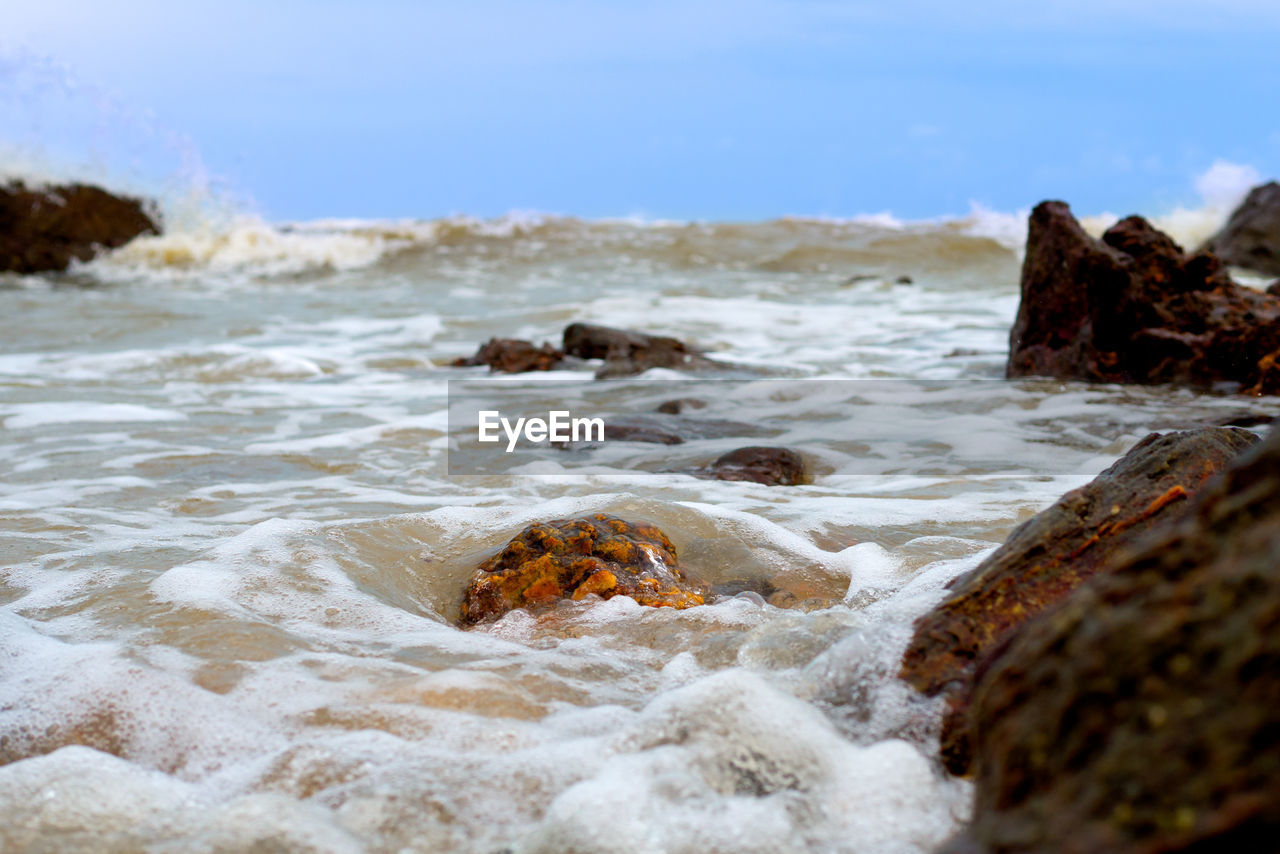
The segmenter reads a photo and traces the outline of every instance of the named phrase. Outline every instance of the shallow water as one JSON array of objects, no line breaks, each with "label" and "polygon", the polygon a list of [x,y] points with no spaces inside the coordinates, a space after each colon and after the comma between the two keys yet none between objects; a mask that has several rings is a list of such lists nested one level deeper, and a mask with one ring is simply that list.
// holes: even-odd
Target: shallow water
[{"label": "shallow water", "polygon": [[[751,225],[607,222],[544,218],[422,223],[319,223],[274,228],[250,222],[142,241],[62,277],[0,277],[0,764],[0,847],[100,850],[532,851],[927,851],[953,833],[968,813],[969,785],[941,774],[934,751],[938,711],[892,679],[912,621],[1022,520],[1108,465],[1149,430],[1223,421],[1259,405],[1220,394],[1001,380],[1009,326],[1016,308],[1020,220],[973,217],[938,223],[785,220]],[[596,459],[586,472],[548,462],[488,476],[449,477],[448,380],[485,378],[485,370],[437,367],[493,335],[552,340],[573,320],[660,331],[696,342],[740,372],[765,371],[771,382],[904,380],[915,393],[868,401],[865,389],[823,397],[784,440],[807,454],[814,482],[793,488],[703,480],[661,469],[706,462],[736,442],[718,438]],[[643,609],[630,600],[588,601],[462,631],[452,623],[472,568],[532,521],[598,511],[659,523],[691,572],[714,585],[758,588],[691,610]],[[909,421],[931,431],[926,466],[857,468]],[[829,441],[825,425],[870,424],[871,443]],[[520,381],[589,380],[591,371],[561,371]],[[981,462],[983,444],[1009,452]]]}]

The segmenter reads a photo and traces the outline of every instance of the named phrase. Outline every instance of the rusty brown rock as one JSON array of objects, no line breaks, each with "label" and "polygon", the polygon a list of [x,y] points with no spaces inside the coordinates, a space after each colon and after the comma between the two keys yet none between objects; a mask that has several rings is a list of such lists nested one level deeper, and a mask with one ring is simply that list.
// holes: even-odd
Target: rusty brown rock
[{"label": "rusty brown rock", "polygon": [[1012,331],[1006,372],[1009,377],[1042,376],[1110,383],[1174,383],[1203,386],[1230,382],[1255,395],[1280,393],[1280,298],[1232,283],[1218,258],[1208,253],[1187,254],[1172,240],[1139,217],[1129,217],[1109,229],[1100,241],[1087,235],[1063,202],[1043,202],[1031,212],[1021,283],[1021,305]]},{"label": "rusty brown rock", "polygon": [[515,373],[553,370],[561,366],[565,353],[547,343],[538,347],[525,339],[491,338],[472,356],[457,359],[450,363],[454,367],[489,366],[492,372]]},{"label": "rusty brown rock", "polygon": [[76,184],[29,188],[20,181],[0,187],[0,272],[10,271],[24,274],[66,270],[73,260],[88,261],[100,250],[120,247],[141,234],[159,234],[159,226],[146,212],[140,200],[111,194],[95,186]]},{"label": "rusty brown rock", "polygon": [[976,768],[975,811],[971,827],[949,852],[1046,852],[1053,854],[1276,851],[1280,833],[1280,431],[1273,431],[1264,443],[1247,452],[1192,499],[1184,511],[1117,558],[1051,613],[1026,624],[977,677],[973,702]]},{"label": "rusty brown rock", "polygon": [[948,698],[940,753],[951,772],[962,775],[970,768],[971,742],[967,713],[974,674],[985,657],[1021,625],[1057,603],[1086,580],[1107,569],[1115,555],[1161,521],[1182,510],[1188,496],[1229,465],[1242,450],[1258,442],[1255,435],[1242,429],[1216,427],[1147,437],[1089,484],[1066,494],[1052,506],[1017,528],[1006,542],[972,572],[954,581],[944,602],[917,621],[913,637],[904,655],[900,676],[926,695]]},{"label": "rusty brown rock", "polygon": [[682,609],[705,603],[708,593],[704,587],[690,580],[678,565],[675,548],[659,527],[646,523],[633,523],[600,512],[589,517],[557,520],[529,525],[497,554],[481,563],[462,600],[461,621],[467,625],[498,617],[514,609],[543,607],[564,599],[579,600],[592,593],[606,599],[616,595],[627,595],[642,605]]}]

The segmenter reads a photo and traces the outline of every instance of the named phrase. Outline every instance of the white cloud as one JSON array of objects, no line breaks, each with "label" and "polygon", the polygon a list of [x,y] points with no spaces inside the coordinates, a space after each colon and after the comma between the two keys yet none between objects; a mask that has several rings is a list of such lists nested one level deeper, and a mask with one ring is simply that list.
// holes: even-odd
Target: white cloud
[{"label": "white cloud", "polygon": [[1221,159],[1216,159],[1209,168],[1195,179],[1195,187],[1207,208],[1222,210],[1232,210],[1245,196],[1251,188],[1262,182],[1259,171],[1251,165],[1234,163]]}]

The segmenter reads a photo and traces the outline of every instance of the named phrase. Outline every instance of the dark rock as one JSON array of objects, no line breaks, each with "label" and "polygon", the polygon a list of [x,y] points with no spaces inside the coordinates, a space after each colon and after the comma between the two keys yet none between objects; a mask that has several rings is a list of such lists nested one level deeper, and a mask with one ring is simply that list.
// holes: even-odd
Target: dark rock
[{"label": "dark rock", "polygon": [[1139,217],[1130,217],[1114,225],[1099,242],[1085,233],[1063,202],[1043,202],[1032,211],[1022,276],[1020,309],[1011,334],[1007,376],[1040,376],[1118,383],[1175,383],[1206,386],[1222,382],[1237,383],[1253,394],[1280,393],[1280,298],[1232,283],[1218,258],[1208,254],[1186,255],[1172,240]]},{"label": "dark rock", "polygon": [[159,225],[146,213],[141,200],[113,195],[95,186],[76,184],[29,188],[19,181],[0,187],[0,272],[9,271],[25,274],[50,271],[65,271],[73,260],[88,261],[100,250],[120,247],[139,235],[160,233]]},{"label": "dark rock", "polygon": [[682,370],[704,370],[718,367],[717,363],[702,356],[700,352],[675,338],[656,336],[634,331],[580,323],[574,323],[565,328],[563,336],[563,349],[566,354],[584,359],[602,359],[606,364],[596,373],[599,378],[633,375],[652,368],[664,368]]},{"label": "dark rock", "polygon": [[1280,296],[1280,280],[1277,280],[1270,283],[1265,289],[1265,293],[1275,296]]},{"label": "dark rock", "polygon": [[1005,543],[970,573],[953,581],[945,601],[916,622],[915,633],[904,655],[900,676],[928,696],[944,695],[948,700],[940,750],[945,764],[954,774],[966,773],[970,759],[970,739],[966,716],[972,679],[981,659],[1024,623],[1059,602],[1084,581],[1109,567],[1115,555],[1160,521],[1178,513],[1190,495],[1223,469],[1244,449],[1258,442],[1256,435],[1240,429],[1216,427],[1181,433],[1151,434],[1090,483],[1063,496],[1054,505],[1018,527]]},{"label": "dark rock", "polygon": [[1204,249],[1213,253],[1230,265],[1246,268],[1271,275],[1280,275],[1280,184],[1273,181],[1252,189],[1244,201],[1232,214],[1223,228],[1205,244]]},{"label": "dark rock", "polygon": [[1195,496],[1184,512],[1115,560],[1052,612],[1026,624],[977,676],[973,701],[976,770],[975,813],[968,833],[949,850],[979,852],[1249,852],[1276,851],[1280,833],[1280,432],[1274,431],[1262,445],[1250,451]]},{"label": "dark rock", "polygon": [[746,481],[769,485],[796,485],[805,482],[805,469],[802,457],[792,450],[778,447],[752,446],[734,450],[718,458],[702,473],[709,478],[730,481]]},{"label": "dark rock", "polygon": [[499,553],[481,563],[462,601],[461,620],[466,625],[498,617],[514,609],[544,607],[563,599],[580,600],[591,593],[606,598],[626,594],[642,605],[682,609],[705,603],[708,593],[704,587],[691,581],[678,565],[675,547],[658,527],[645,523],[633,523],[601,513],[584,518],[557,520],[528,526]]},{"label": "dark rock", "polygon": [[690,398],[681,398],[665,401],[656,408],[657,412],[667,414],[678,415],[687,410],[692,409],[702,409],[707,406],[706,402],[698,399]]},{"label": "dark rock", "polygon": [[566,354],[545,342],[540,348],[525,340],[500,338],[492,338],[481,346],[475,355],[457,359],[450,363],[453,367],[489,366],[492,372],[516,373],[553,370],[561,366]]},{"label": "dark rock", "polygon": [[913,280],[911,276],[905,275],[900,275],[895,279],[895,283],[900,284],[912,284]]}]

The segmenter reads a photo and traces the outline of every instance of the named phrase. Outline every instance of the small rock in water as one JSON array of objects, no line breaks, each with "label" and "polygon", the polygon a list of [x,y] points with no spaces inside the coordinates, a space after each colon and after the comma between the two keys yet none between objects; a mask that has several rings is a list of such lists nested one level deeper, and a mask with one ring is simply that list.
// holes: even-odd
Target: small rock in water
[{"label": "small rock in water", "polygon": [[0,272],[9,271],[23,274],[66,270],[73,260],[88,261],[101,250],[120,247],[140,235],[160,233],[160,228],[146,212],[140,200],[111,194],[95,186],[76,184],[29,188],[20,181],[0,187]]},{"label": "small rock in water", "polygon": [[678,415],[687,410],[692,409],[705,409],[707,405],[705,401],[694,398],[679,398],[665,401],[656,408],[657,412],[665,414]]},{"label": "small rock in water", "polygon": [[1280,298],[1232,282],[1220,260],[1210,253],[1186,254],[1173,240],[1136,215],[1118,222],[1099,241],[1086,234],[1063,202],[1043,202],[1031,212],[1021,283],[1021,305],[1011,334],[1007,377],[1041,376],[1109,383],[1175,383],[1203,386],[1230,382],[1253,394],[1280,394]]},{"label": "small rock in water", "polygon": [[971,744],[967,715],[973,678],[983,659],[1019,626],[1054,605],[1090,577],[1107,570],[1116,553],[1133,543],[1156,523],[1185,508],[1187,498],[1259,439],[1241,428],[1214,428],[1178,433],[1150,435],[1090,483],[1063,496],[1054,505],[1016,528],[1007,541],[972,572],[953,581],[946,600],[915,623],[915,633],[903,657],[901,676],[928,696],[943,694],[949,702],[941,736],[943,761],[953,773],[964,774],[970,766]]},{"label": "small rock in water", "polygon": [[473,356],[456,359],[450,365],[454,367],[489,366],[492,372],[515,373],[552,370],[559,368],[566,354],[546,342],[538,348],[532,342],[520,339],[490,338]]},{"label": "small rock in water", "polygon": [[760,446],[752,446],[737,449],[721,456],[702,472],[705,476],[715,479],[730,481],[746,481],[769,485],[798,485],[805,481],[805,469],[803,459],[798,453],[787,448]]},{"label": "small rock in water", "polygon": [[690,580],[678,565],[675,547],[660,529],[651,524],[630,522],[600,512],[589,517],[557,520],[530,525],[497,554],[481,563],[463,598],[461,620],[465,625],[499,617],[514,609],[549,605],[562,599],[579,600],[592,593],[605,599],[624,594],[644,606],[682,608],[704,604],[709,594],[705,587]]},{"label": "small rock in water", "polygon": [[565,354],[584,359],[602,359],[606,363],[597,373],[598,378],[635,375],[651,368],[663,368],[681,370],[704,370],[719,367],[716,362],[705,357],[697,350],[675,338],[650,335],[635,331],[575,322],[564,329],[563,347]]}]

